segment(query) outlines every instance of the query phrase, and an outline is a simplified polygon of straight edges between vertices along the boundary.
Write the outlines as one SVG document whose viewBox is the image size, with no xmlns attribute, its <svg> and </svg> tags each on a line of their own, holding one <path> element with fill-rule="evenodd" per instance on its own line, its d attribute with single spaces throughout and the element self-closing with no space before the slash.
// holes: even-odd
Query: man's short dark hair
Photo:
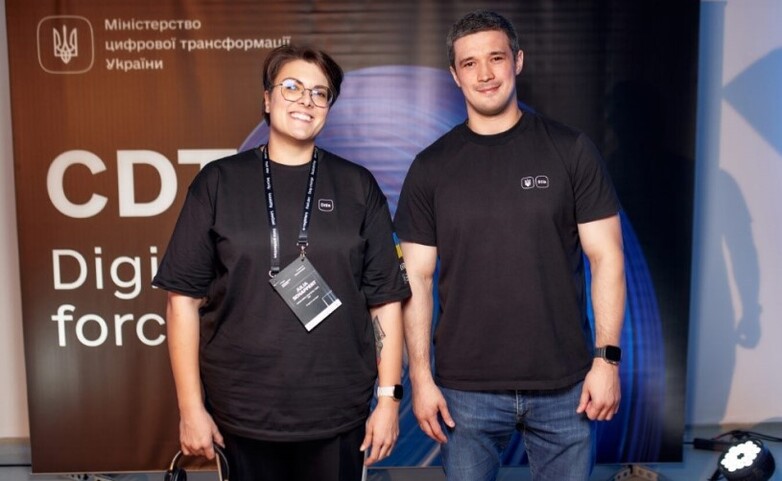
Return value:
<svg viewBox="0 0 782 481">
<path fill-rule="evenodd" d="M 344 74 L 342 69 L 333 58 L 323 51 L 304 46 L 284 45 L 271 50 L 264 63 L 263 70 L 263 80 L 264 90 L 270 92 L 273 88 L 275 79 L 284 65 L 295 60 L 302 60 L 317 65 L 327 78 L 329 88 L 333 95 L 331 105 L 335 102 L 339 95 Z M 270 114 L 263 109 L 266 123 L 270 124 Z"/>
<path fill-rule="evenodd" d="M 510 46 L 514 59 L 519 51 L 519 47 L 518 36 L 512 23 L 501 15 L 495 12 L 487 10 L 476 10 L 467 14 L 453 24 L 449 31 L 446 39 L 446 43 L 450 66 L 455 67 L 454 42 L 462 37 L 479 32 L 495 30 L 504 32 L 508 38 Z"/>
</svg>

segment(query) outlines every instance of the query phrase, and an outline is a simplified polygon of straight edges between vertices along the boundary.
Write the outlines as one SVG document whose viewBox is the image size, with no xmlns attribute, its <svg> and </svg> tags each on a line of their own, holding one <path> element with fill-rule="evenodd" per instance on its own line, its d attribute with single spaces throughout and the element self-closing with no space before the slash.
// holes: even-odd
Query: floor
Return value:
<svg viewBox="0 0 782 481">
<path fill-rule="evenodd" d="M 638 466 L 604 465 L 597 465 L 589 481 L 707 481 L 716 469 L 720 453 L 712 451 L 694 449 L 691 444 L 684 444 L 683 463 Z M 29 448 L 24 440 L 0 440 L 0 481 L 159 481 L 164 479 L 164 473 L 82 474 L 61 475 L 57 474 L 31 474 Z M 367 481 L 444 481 L 445 477 L 439 467 L 417 468 L 369 469 L 367 475 Z M 732 429 L 743 429 L 782 438 L 782 423 L 771 423 L 753 426 L 706 426 L 689 429 L 685 437 L 688 441 L 694 438 L 708 438 Z M 528 481 L 531 479 L 527 468 L 503 468 L 497 481 Z M 188 481 L 205 481 L 217 479 L 216 472 L 192 472 L 188 474 Z M 775 460 L 782 460 L 782 442 L 765 442 Z M 771 476 L 770 481 L 782 481 L 782 466 Z"/>
</svg>

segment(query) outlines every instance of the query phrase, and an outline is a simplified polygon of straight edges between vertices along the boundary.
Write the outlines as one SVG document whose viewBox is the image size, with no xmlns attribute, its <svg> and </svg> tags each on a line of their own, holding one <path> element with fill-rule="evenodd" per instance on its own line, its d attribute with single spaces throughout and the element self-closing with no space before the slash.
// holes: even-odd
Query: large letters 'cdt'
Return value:
<svg viewBox="0 0 782 481">
<path fill-rule="evenodd" d="M 167 158 L 158 152 L 147 150 L 117 150 L 118 201 L 120 217 L 149 217 L 157 215 L 168 209 L 174 201 L 177 193 L 177 181 L 175 169 Z M 81 204 L 70 202 L 63 186 L 63 178 L 68 168 L 76 164 L 85 165 L 94 176 L 106 170 L 104 162 L 94 153 L 84 150 L 71 150 L 63 153 L 54 159 L 47 174 L 47 189 L 50 200 L 57 210 L 68 217 L 77 218 L 86 218 L 95 216 L 103 210 L 108 200 L 105 196 L 93 193 L 89 200 Z M 149 202 L 136 202 L 134 186 L 134 166 L 139 164 L 147 165 L 154 168 L 160 179 L 160 191 L 155 199 Z M 179 164 L 196 164 L 201 168 L 210 161 L 236 153 L 236 149 L 179 149 L 177 160 Z"/>
</svg>

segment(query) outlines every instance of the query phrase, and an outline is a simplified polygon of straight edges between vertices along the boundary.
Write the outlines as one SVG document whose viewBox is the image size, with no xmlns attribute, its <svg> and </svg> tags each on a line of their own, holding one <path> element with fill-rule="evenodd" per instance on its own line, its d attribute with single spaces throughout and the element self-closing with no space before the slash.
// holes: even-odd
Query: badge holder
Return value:
<svg viewBox="0 0 782 481">
<path fill-rule="evenodd" d="M 328 315 L 341 306 L 341 302 L 307 258 L 303 246 L 301 256 L 292 262 L 273 277 L 269 281 L 275 290 L 292 310 L 307 331 L 310 331 L 324 320 Z"/>
</svg>

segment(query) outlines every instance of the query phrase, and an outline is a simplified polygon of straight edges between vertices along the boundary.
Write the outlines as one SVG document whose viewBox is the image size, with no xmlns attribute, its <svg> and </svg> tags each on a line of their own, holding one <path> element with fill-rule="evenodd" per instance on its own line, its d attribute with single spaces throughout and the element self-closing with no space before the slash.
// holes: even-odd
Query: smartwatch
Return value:
<svg viewBox="0 0 782 481">
<path fill-rule="evenodd" d="M 397 384 L 393 386 L 378 386 L 377 391 L 377 397 L 391 397 L 397 401 L 401 401 L 403 397 L 404 390 L 402 384 Z"/>
<path fill-rule="evenodd" d="M 603 359 L 610 364 L 616 365 L 620 363 L 621 357 L 622 352 L 620 347 L 611 345 L 606 345 L 606 346 L 595 348 L 594 357 L 598 357 Z"/>
</svg>

